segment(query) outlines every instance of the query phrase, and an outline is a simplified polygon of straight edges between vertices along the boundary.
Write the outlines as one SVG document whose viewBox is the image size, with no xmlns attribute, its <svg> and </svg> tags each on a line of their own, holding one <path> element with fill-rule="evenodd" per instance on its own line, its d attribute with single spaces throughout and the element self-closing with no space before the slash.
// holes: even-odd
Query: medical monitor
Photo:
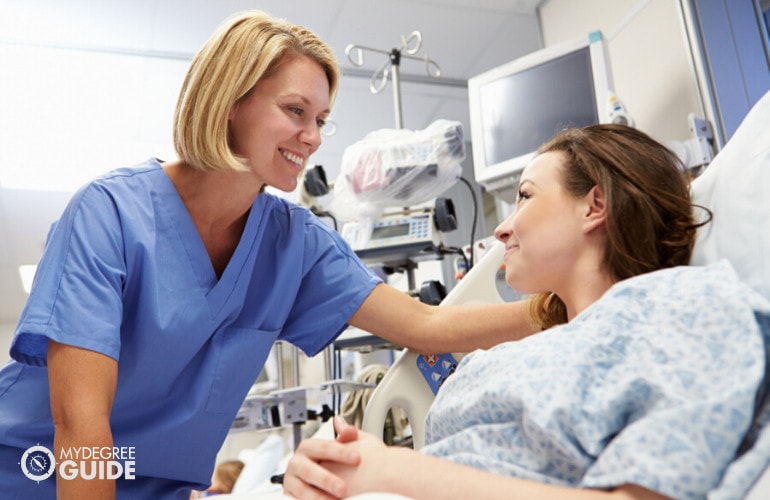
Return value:
<svg viewBox="0 0 770 500">
<path fill-rule="evenodd" d="M 539 50 L 476 76 L 468 80 L 471 135 L 475 180 L 488 191 L 510 203 L 515 201 L 519 176 L 522 170 L 539 146 L 564 128 L 608 122 L 607 104 L 612 92 L 611 74 L 605 39 L 599 31 L 588 35 Z"/>
</svg>

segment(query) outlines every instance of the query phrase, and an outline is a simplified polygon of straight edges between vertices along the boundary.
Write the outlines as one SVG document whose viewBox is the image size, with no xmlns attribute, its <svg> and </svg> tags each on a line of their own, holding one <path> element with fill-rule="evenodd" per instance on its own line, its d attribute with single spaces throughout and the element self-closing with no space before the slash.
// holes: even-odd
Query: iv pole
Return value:
<svg viewBox="0 0 770 500">
<path fill-rule="evenodd" d="M 440 68 L 437 63 L 427 56 L 421 57 L 415 56 L 421 47 L 422 37 L 420 31 L 414 31 L 407 37 L 402 37 L 402 43 L 400 47 L 387 51 L 354 44 L 348 45 L 345 50 L 346 55 L 351 64 L 357 67 L 364 66 L 364 51 L 368 51 L 386 55 L 388 59 L 372 76 L 370 83 L 370 89 L 373 94 L 381 92 L 387 84 L 389 75 L 393 82 L 393 93 L 396 128 L 403 129 L 403 119 L 400 86 L 400 75 L 399 71 L 401 60 L 405 58 L 424 62 L 426 73 L 429 77 L 436 78 L 440 77 Z"/>
<path fill-rule="evenodd" d="M 427 56 L 421 57 L 415 56 L 422 44 L 422 37 L 420 31 L 414 31 L 407 37 L 401 36 L 402 41 L 401 46 L 390 51 L 386 51 L 369 47 L 353 44 L 348 45 L 345 50 L 346 55 L 351 64 L 357 67 L 364 66 L 364 51 L 368 51 L 386 55 L 389 57 L 372 76 L 370 83 L 370 90 L 374 95 L 380 92 L 386 87 L 389 74 L 393 82 L 393 93 L 396 128 L 403 129 L 403 118 L 400 87 L 400 65 L 402 58 L 420 61 L 424 61 L 426 74 L 432 78 L 440 78 L 440 68 L 437 63 Z M 416 286 L 414 271 L 417 264 L 409 258 L 402 268 L 407 273 L 408 289 L 414 290 Z"/>
</svg>

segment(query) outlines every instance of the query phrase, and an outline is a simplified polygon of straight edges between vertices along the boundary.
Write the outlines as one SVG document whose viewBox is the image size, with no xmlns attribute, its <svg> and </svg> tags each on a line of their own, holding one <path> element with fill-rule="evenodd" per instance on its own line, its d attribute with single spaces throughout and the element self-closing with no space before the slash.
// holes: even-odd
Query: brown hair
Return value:
<svg viewBox="0 0 770 500">
<path fill-rule="evenodd" d="M 228 489 L 227 493 L 231 492 L 235 483 L 245 466 L 245 463 L 239 460 L 230 460 L 219 463 L 216 467 L 214 473 L 216 478 L 221 484 L 226 485 Z"/>
<path fill-rule="evenodd" d="M 565 130 L 539 148 L 538 153 L 561 152 L 565 159 L 562 171 L 564 188 L 575 197 L 585 196 L 594 186 L 600 186 L 605 195 L 607 208 L 606 227 L 607 238 L 604 254 L 606 268 L 614 282 L 660 269 L 688 264 L 695 241 L 696 229 L 710 220 L 697 224 L 694 219 L 688 174 L 678 157 L 667 148 L 643 132 L 624 125 L 605 124 Z M 566 306 L 554 293 L 543 293 L 530 296 L 530 312 L 536 325 L 542 328 L 547 328 L 567 321 Z"/>
<path fill-rule="evenodd" d="M 219 28 L 204 45 L 194 58 L 181 88 L 174 116 L 174 147 L 180 159 L 197 168 L 205 170 L 244 170 L 247 166 L 230 150 L 229 139 L 228 116 L 234 104 L 247 95 L 260 79 L 270 76 L 287 57 L 303 56 L 317 62 L 326 74 L 329 83 L 330 101 L 334 101 L 340 77 L 340 71 L 332 50 L 314 34 L 307 29 L 273 17 L 261 11 L 249 11 L 234 17 Z"/>
</svg>

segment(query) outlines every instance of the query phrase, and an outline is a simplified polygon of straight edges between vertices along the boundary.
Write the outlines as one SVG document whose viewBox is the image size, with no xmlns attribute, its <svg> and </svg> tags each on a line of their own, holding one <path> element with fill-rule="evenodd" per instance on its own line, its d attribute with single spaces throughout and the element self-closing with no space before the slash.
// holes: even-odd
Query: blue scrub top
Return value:
<svg viewBox="0 0 770 500">
<path fill-rule="evenodd" d="M 344 329 L 349 318 L 381 280 L 357 259 L 341 237 L 305 209 L 263 192 L 253 204 L 240 242 L 222 276 L 218 280 L 204 245 L 174 185 L 156 160 L 138 166 L 117 170 L 98 179 L 79 190 L 50 234 L 29 299 L 19 322 L 11 348 L 12 361 L 0 372 L 0 444 L 20 450 L 16 463 L 0 465 L 0 487 L 39 485 L 23 476 L 18 464 L 22 451 L 38 443 L 52 449 L 53 430 L 45 365 L 48 339 L 96 351 L 118 360 L 118 381 L 111 421 L 115 446 L 134 447 L 136 475 L 201 487 L 209 482 L 216 455 L 243 400 L 276 340 L 287 340 L 312 356 L 324 348 Z"/>
</svg>

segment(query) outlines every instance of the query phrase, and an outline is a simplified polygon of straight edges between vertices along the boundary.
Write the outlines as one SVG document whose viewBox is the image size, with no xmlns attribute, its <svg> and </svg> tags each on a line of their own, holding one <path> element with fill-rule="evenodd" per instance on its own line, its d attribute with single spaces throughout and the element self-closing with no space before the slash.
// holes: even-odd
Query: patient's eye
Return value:
<svg viewBox="0 0 770 500">
<path fill-rule="evenodd" d="M 517 194 L 517 198 L 516 202 L 518 203 L 524 200 L 529 199 L 531 195 L 527 192 L 524 190 L 519 189 Z"/>
</svg>

